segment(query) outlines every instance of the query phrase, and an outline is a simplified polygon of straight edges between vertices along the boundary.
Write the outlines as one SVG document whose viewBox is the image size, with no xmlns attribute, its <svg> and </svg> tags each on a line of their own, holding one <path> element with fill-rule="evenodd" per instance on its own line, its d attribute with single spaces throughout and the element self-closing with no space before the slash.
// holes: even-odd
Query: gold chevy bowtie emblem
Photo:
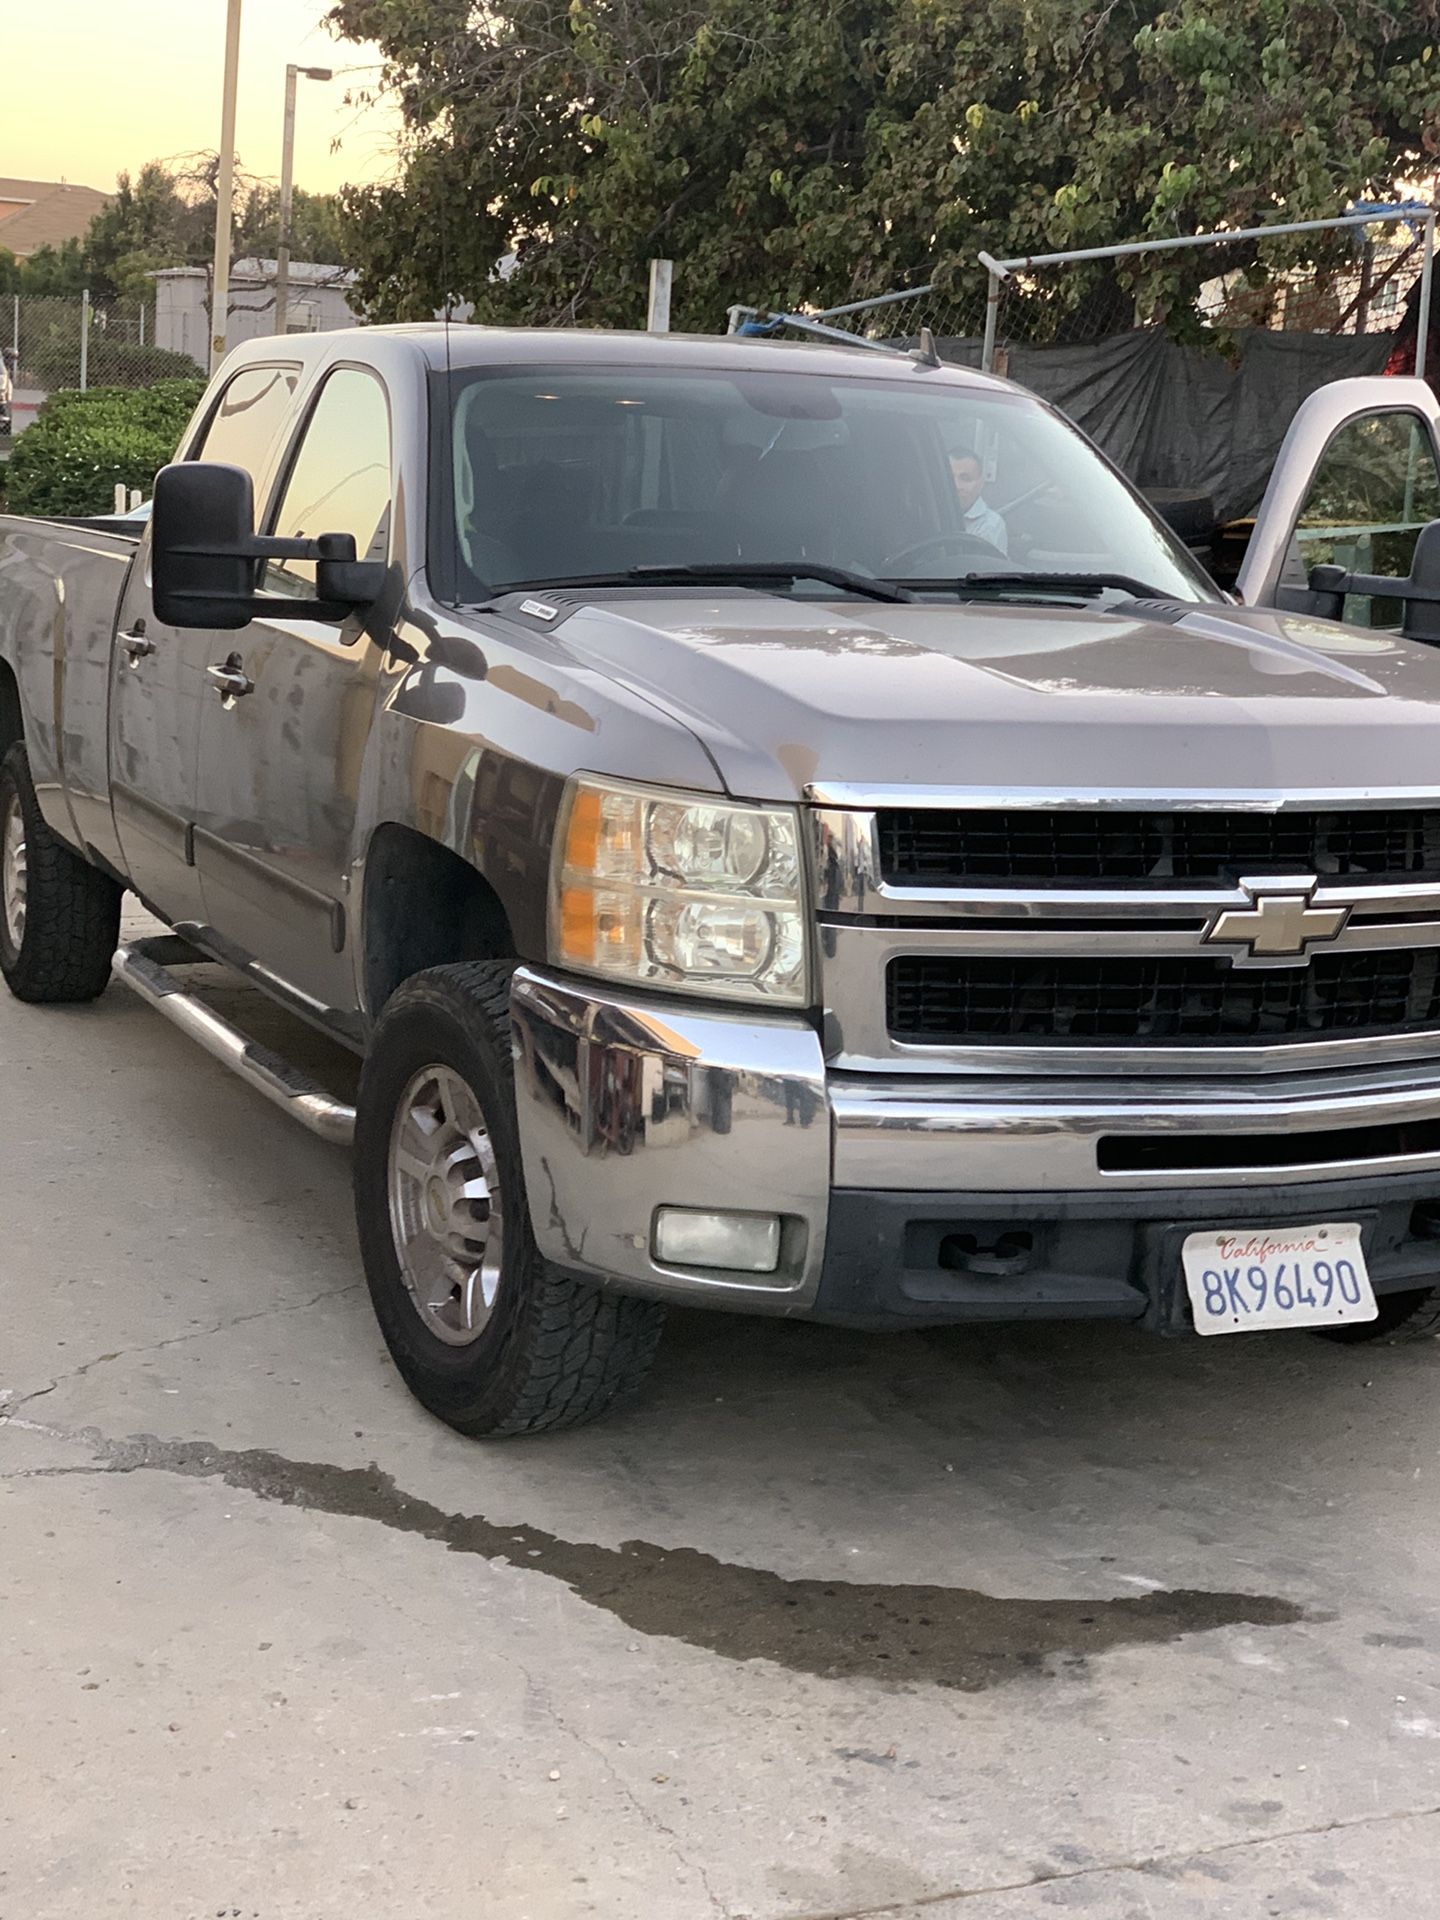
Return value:
<svg viewBox="0 0 1440 1920">
<path fill-rule="evenodd" d="M 1344 927 L 1351 912 L 1350 906 L 1318 907 L 1311 904 L 1317 881 L 1282 882 L 1266 883 L 1241 880 L 1240 885 L 1250 897 L 1250 907 L 1222 911 L 1204 934 L 1206 943 L 1244 947 L 1251 961 L 1303 957 L 1311 944 L 1334 939 Z"/>
</svg>

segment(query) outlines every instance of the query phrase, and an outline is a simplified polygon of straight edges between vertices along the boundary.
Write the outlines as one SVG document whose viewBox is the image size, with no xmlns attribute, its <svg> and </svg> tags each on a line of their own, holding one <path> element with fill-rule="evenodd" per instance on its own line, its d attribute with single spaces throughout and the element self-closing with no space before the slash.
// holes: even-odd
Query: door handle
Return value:
<svg viewBox="0 0 1440 1920">
<path fill-rule="evenodd" d="M 223 665 L 210 665 L 206 670 L 209 679 L 226 704 L 252 693 L 255 689 L 255 684 L 244 671 L 237 656 L 233 656 Z"/>
<path fill-rule="evenodd" d="M 138 621 L 133 631 L 123 631 L 118 634 L 118 639 L 132 664 L 150 656 L 156 652 L 156 643 L 147 637 L 143 621 Z"/>
</svg>

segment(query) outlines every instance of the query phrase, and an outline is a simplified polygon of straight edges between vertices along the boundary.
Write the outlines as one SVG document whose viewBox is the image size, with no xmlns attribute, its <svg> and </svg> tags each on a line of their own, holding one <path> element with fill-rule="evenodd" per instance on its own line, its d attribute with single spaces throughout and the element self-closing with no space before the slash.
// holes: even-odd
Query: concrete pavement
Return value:
<svg viewBox="0 0 1440 1920">
<path fill-rule="evenodd" d="M 0 1006 L 0 1920 L 477 1916 L 477 1920 L 787 1920 L 888 1915 L 893 1920 L 1188 1920 L 1193 1916 L 1425 1916 L 1440 1885 L 1439 1348 L 1345 1349 L 1297 1335 L 1169 1346 L 1105 1327 L 879 1339 L 805 1327 L 677 1315 L 649 1398 L 603 1425 L 546 1440 L 479 1447 L 432 1422 L 399 1386 L 373 1324 L 356 1263 L 344 1156 L 300 1134 L 130 997 L 115 989 L 93 1010 Z M 311 1064 L 348 1071 L 307 1038 Z"/>
</svg>

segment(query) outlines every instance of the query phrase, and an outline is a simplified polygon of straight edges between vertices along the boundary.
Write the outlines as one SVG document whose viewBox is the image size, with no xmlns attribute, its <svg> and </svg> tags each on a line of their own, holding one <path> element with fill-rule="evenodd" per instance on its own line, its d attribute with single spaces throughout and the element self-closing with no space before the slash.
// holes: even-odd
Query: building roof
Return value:
<svg viewBox="0 0 1440 1920">
<path fill-rule="evenodd" d="M 23 260 L 42 246 L 60 247 L 72 239 L 82 238 L 95 216 L 104 208 L 111 196 L 93 188 L 60 182 L 33 181 L 0 176 L 0 248 Z"/>
<path fill-rule="evenodd" d="M 310 288 L 337 287 L 343 291 L 353 285 L 356 277 L 354 272 L 341 266 L 292 261 L 290 267 L 290 285 Z M 273 260 L 243 258 L 232 262 L 231 287 L 256 284 L 274 286 L 279 264 Z M 197 279 L 208 281 L 209 270 L 202 266 L 182 266 L 152 271 L 149 277 L 158 281 Z"/>
</svg>

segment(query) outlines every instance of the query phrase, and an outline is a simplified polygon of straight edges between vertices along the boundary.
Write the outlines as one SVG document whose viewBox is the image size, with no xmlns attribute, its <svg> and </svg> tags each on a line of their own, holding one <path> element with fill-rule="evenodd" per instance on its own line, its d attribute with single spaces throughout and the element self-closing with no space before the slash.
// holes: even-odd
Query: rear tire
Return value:
<svg viewBox="0 0 1440 1920">
<path fill-rule="evenodd" d="M 1378 1316 L 1372 1321 L 1315 1329 L 1319 1336 L 1340 1344 L 1363 1344 L 1383 1341 L 1393 1344 L 1415 1343 L 1440 1336 L 1440 1287 L 1385 1293 L 1377 1297 Z"/>
<path fill-rule="evenodd" d="M 662 1306 L 612 1294 L 559 1272 L 540 1255 L 531 1228 L 515 1114 L 509 1012 L 511 961 L 444 966 L 419 974 L 397 990 L 379 1020 L 361 1077 L 354 1155 L 355 1202 L 361 1250 L 372 1301 L 387 1346 L 410 1390 L 426 1408 L 465 1435 L 499 1437 L 554 1430 L 586 1423 L 639 1390 L 652 1364 L 663 1321 Z"/>
<path fill-rule="evenodd" d="M 81 1003 L 97 999 L 109 982 L 113 957 L 118 945 L 122 891 L 118 883 L 75 853 L 46 825 L 38 805 L 23 744 L 16 743 L 0 761 L 0 971 L 13 995 L 32 1003 Z"/>
</svg>

